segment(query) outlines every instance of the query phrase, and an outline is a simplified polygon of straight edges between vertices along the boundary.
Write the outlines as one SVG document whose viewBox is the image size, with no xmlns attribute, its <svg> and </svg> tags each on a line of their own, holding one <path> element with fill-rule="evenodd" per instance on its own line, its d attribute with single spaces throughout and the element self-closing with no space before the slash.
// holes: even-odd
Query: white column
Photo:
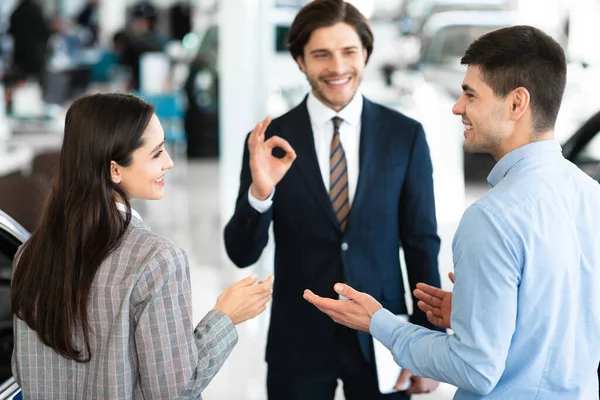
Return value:
<svg viewBox="0 0 600 400">
<path fill-rule="evenodd" d="M 263 47 L 267 45 L 262 39 L 263 31 L 261 21 L 264 17 L 263 6 L 267 0 L 223 0 L 220 5 L 219 58 L 220 90 L 220 178 L 221 215 L 223 226 L 232 215 L 239 186 L 239 176 L 246 136 L 258 121 L 266 116 L 266 84 L 261 72 L 261 59 L 265 53 Z"/>
<path fill-rule="evenodd" d="M 100 25 L 99 23 L 100 31 L 100 43 L 107 45 L 112 46 L 112 38 L 115 33 L 125 27 L 126 19 L 127 3 L 122 0 L 102 0 L 100 3 Z"/>
</svg>

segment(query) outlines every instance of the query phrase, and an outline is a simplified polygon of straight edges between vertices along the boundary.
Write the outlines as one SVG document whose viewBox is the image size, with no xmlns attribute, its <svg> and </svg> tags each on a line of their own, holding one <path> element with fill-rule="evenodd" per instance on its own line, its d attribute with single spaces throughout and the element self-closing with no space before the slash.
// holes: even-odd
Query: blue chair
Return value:
<svg viewBox="0 0 600 400">
<path fill-rule="evenodd" d="M 118 59 L 116 54 L 112 51 L 102 49 L 100 55 L 100 57 L 98 61 L 92 65 L 91 71 L 90 82 L 108 83 L 114 76 L 116 69 L 118 66 Z"/>
</svg>

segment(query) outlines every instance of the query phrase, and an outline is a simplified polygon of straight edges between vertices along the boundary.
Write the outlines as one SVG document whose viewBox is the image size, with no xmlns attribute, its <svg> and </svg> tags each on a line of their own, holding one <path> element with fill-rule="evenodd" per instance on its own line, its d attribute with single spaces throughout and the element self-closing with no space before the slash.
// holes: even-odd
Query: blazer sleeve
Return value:
<svg viewBox="0 0 600 400">
<path fill-rule="evenodd" d="M 268 242 L 269 235 L 268 231 L 273 215 L 273 209 L 272 207 L 264 213 L 260 213 L 250 205 L 248 197 L 252 179 L 250 168 L 249 153 L 247 143 L 249 134 L 245 143 L 241 174 L 239 191 L 234 214 L 226 226 L 224 232 L 224 239 L 226 251 L 229 257 L 237 266 L 241 268 L 249 266 L 253 264 L 257 261 Z"/>
<path fill-rule="evenodd" d="M 134 316 L 134 343 L 139 369 L 142 392 L 145 399 L 197 399 L 222 366 L 237 342 L 238 338 L 234 325 L 226 315 L 217 311 L 210 311 L 194 329 L 192 322 L 191 294 L 189 269 L 185 253 L 180 249 L 173 246 L 160 251 L 154 256 L 143 271 L 132 293 Z"/>
<path fill-rule="evenodd" d="M 440 239 L 437 233 L 433 180 L 433 169 L 428 145 L 422 125 L 418 124 L 414 138 L 406 177 L 399 205 L 399 220 L 400 236 L 406 262 L 409 284 L 412 292 L 416 287 L 417 283 L 422 282 L 435 287 L 440 287 L 440 278 L 438 266 L 438 258 L 440 247 Z M 410 322 L 436 330 L 443 330 L 428 322 L 426 315 L 416 306 L 418 300 L 413 296 L 414 309 Z"/>
</svg>

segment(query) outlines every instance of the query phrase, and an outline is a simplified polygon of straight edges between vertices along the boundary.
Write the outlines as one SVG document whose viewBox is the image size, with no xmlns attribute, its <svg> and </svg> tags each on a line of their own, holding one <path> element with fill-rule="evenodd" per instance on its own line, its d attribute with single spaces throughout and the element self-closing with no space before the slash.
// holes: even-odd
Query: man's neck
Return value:
<svg viewBox="0 0 600 400">
<path fill-rule="evenodd" d="M 507 140 L 501 145 L 497 151 L 491 154 L 497 162 L 507 154 L 519 148 L 529 144 L 541 141 L 547 140 L 551 140 L 554 138 L 554 134 L 553 130 L 551 130 L 541 133 L 531 133 L 527 135 L 512 135 L 511 139 Z"/>
<path fill-rule="evenodd" d="M 347 103 L 342 106 L 337 107 L 324 101 L 314 90 L 311 90 L 312 95 L 324 106 L 338 113 L 348 106 L 354 99 L 358 92 L 358 91 L 354 93 L 352 97 Z"/>
</svg>

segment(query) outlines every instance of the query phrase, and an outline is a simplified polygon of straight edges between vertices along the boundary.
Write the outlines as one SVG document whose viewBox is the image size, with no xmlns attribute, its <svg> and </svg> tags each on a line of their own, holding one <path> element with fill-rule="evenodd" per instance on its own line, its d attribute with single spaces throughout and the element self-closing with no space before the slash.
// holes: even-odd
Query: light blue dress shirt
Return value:
<svg viewBox="0 0 600 400">
<path fill-rule="evenodd" d="M 417 375 L 449 383 L 459 387 L 454 399 L 537 399 L 541 400 L 598 399 L 597 367 L 600 361 L 600 185 L 563 157 L 559 144 L 553 140 L 532 143 L 512 151 L 498 162 L 488 177 L 491 190 L 466 210 L 454 237 L 453 254 L 455 273 L 451 320 L 452 334 L 436 332 L 401 321 L 384 309 L 374 314 L 370 327 L 371 334 L 392 351 L 397 363 Z"/>
</svg>

